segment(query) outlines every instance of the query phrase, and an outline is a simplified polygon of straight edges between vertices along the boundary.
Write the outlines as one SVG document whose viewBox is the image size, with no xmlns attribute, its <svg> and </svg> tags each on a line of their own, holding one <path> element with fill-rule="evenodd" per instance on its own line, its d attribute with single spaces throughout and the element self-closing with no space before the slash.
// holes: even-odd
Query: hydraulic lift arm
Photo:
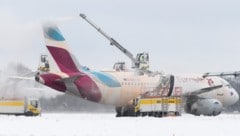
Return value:
<svg viewBox="0 0 240 136">
<path fill-rule="evenodd" d="M 115 46 L 121 51 L 128 57 L 131 59 L 132 63 L 132 68 L 138 69 L 145 70 L 149 68 L 148 55 L 148 53 L 139 53 L 135 59 L 133 55 L 133 54 L 121 45 L 113 38 L 108 35 L 99 27 L 91 21 L 89 20 L 85 14 L 80 14 L 80 18 L 81 17 L 85 20 L 100 33 L 106 38 L 110 41 L 110 45 Z"/>
</svg>

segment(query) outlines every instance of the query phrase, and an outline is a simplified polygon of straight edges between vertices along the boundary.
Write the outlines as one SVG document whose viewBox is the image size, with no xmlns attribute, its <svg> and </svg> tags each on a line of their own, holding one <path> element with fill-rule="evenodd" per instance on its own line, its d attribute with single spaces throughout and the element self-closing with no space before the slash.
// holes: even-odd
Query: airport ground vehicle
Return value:
<svg viewBox="0 0 240 136">
<path fill-rule="evenodd" d="M 40 103 L 38 99 L 29 98 L 26 98 L 22 99 L 0 99 L 0 114 L 15 115 L 20 115 L 33 116 L 37 116 L 41 114 L 41 110 Z"/>
<path fill-rule="evenodd" d="M 180 97 L 155 97 L 151 98 L 140 98 L 136 100 L 135 109 L 134 109 L 137 116 L 146 116 L 144 115 L 159 117 L 172 115 L 170 116 L 179 116 L 181 115 L 182 105 L 181 106 L 182 101 Z"/>
<path fill-rule="evenodd" d="M 146 97 L 140 96 L 142 97 L 135 98 L 133 101 L 133 102 L 132 106 L 128 106 L 128 109 L 123 109 L 124 112 L 118 112 L 116 116 L 118 117 L 125 116 L 152 116 L 156 117 L 173 116 L 181 116 L 182 108 L 182 101 L 181 97 L 162 97 L 158 96 L 150 97 Z"/>
</svg>

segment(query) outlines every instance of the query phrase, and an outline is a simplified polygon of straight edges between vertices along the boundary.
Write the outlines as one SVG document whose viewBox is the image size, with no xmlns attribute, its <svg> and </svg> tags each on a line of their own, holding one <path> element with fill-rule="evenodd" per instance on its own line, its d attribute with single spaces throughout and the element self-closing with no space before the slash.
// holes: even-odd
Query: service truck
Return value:
<svg viewBox="0 0 240 136">
<path fill-rule="evenodd" d="M 20 115 L 33 116 L 37 116 L 41 114 L 41 110 L 40 103 L 38 99 L 31 98 L 15 99 L 6 99 L 2 98 L 1 100 L 0 98 L 0 114 L 13 115 Z"/>
<path fill-rule="evenodd" d="M 158 117 L 169 116 L 179 116 L 181 115 L 182 107 L 182 102 L 181 97 L 146 97 L 144 98 L 139 98 L 135 99 L 134 106 L 135 104 L 134 109 L 137 116 L 147 116 L 145 115 Z"/>
</svg>

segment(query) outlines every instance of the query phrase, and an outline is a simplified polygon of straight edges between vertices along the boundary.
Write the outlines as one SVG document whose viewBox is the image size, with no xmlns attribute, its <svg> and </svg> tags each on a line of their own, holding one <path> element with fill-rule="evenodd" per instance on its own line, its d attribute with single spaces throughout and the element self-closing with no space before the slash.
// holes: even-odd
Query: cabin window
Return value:
<svg viewBox="0 0 240 136">
<path fill-rule="evenodd" d="M 33 107 L 37 108 L 38 106 L 38 102 L 36 100 L 32 100 L 30 103 Z"/>
<path fill-rule="evenodd" d="M 233 87 L 229 84 L 228 84 L 225 86 L 231 89 Z"/>
</svg>

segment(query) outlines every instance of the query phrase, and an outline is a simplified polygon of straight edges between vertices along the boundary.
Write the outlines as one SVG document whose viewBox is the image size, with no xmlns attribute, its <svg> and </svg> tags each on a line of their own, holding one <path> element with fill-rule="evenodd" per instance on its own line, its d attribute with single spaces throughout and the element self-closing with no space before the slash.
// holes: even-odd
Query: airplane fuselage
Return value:
<svg viewBox="0 0 240 136">
<path fill-rule="evenodd" d="M 201 94 L 200 96 L 217 99 L 222 102 L 223 106 L 228 106 L 234 103 L 238 100 L 238 95 L 236 91 L 223 79 L 219 77 L 210 77 L 204 78 L 200 76 L 187 76 L 159 75 L 151 76 L 146 74 L 138 75 L 134 72 L 122 72 L 114 71 L 100 72 L 96 72 L 89 70 L 85 70 L 83 75 L 75 76 L 71 82 L 63 82 L 65 78 L 60 76 L 67 74 L 51 74 L 40 75 L 41 77 L 40 82 L 52 88 L 66 93 L 73 94 L 85 99 L 96 102 L 118 106 L 129 105 L 130 101 L 137 97 L 146 93 L 154 92 L 155 95 L 166 96 L 184 96 L 194 91 L 213 86 L 218 85 L 223 85 L 221 88 L 208 92 Z M 49 76 L 53 77 L 53 75 L 56 77 L 53 82 L 57 82 L 57 84 L 46 84 L 46 80 L 49 79 Z"/>
</svg>

